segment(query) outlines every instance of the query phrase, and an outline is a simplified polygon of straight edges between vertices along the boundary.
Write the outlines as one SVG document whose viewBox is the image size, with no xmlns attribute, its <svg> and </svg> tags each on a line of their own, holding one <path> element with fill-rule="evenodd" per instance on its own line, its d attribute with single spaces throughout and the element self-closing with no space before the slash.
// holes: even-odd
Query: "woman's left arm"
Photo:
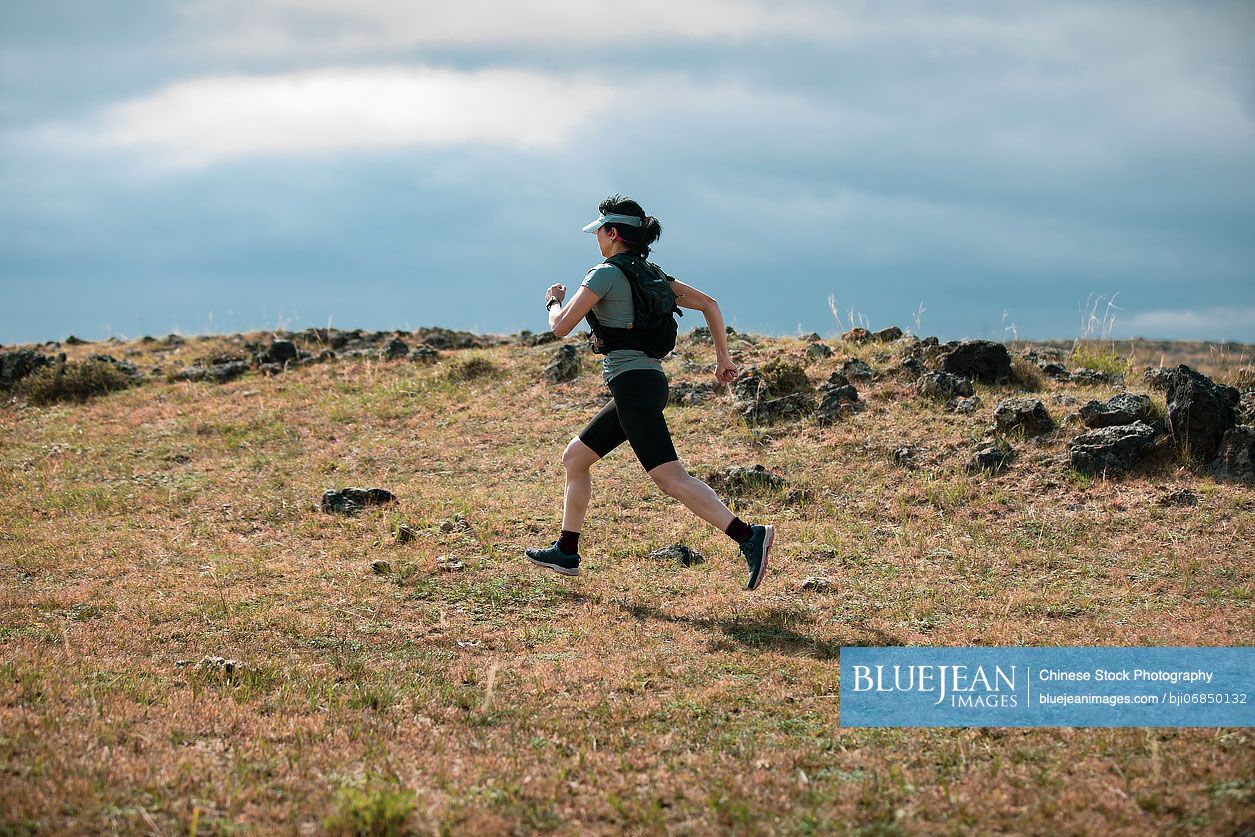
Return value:
<svg viewBox="0 0 1255 837">
<path fill-rule="evenodd" d="M 732 361 L 727 344 L 726 328 L 721 311 L 716 300 L 703 292 L 678 280 L 672 280 L 672 288 L 676 295 L 676 304 L 685 308 L 702 311 L 710 331 L 716 354 L 716 377 L 719 382 L 726 383 L 735 379 L 740 372 Z"/>
</svg>

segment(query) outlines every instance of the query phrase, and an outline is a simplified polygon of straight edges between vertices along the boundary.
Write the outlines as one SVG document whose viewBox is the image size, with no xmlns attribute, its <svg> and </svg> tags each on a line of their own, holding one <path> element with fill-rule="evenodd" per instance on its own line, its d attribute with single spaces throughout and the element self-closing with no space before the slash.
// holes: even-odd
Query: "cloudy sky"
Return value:
<svg viewBox="0 0 1255 837">
<path fill-rule="evenodd" d="M 635 196 L 665 227 L 653 257 L 670 273 L 712 294 L 737 329 L 779 334 L 895 325 L 943 338 L 1071 338 L 1083 335 L 1255 340 L 1255 2 L 794 2 L 790 0 L 636 0 L 632 3 L 375 0 L 0 0 L 0 343 L 322 325 L 384 329 L 437 325 L 497 332 L 546 328 L 542 291 L 554 281 L 573 287 L 599 258 L 593 237 L 580 233 L 604 195 Z"/>
</svg>

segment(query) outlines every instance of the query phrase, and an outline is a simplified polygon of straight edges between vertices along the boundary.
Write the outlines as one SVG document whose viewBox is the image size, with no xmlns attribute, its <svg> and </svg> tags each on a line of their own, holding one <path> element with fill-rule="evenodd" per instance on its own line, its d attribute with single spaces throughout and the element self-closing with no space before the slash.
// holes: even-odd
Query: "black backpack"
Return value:
<svg viewBox="0 0 1255 837">
<path fill-rule="evenodd" d="M 595 353 L 604 354 L 617 349 L 634 349 L 644 351 L 648 356 L 658 359 L 665 357 L 676 346 L 677 324 L 673 314 L 684 315 L 676 303 L 676 296 L 670 284 L 673 280 L 655 264 L 640 257 L 620 252 L 606 259 L 604 263 L 612 264 L 623 272 L 631 289 L 634 311 L 632 324 L 625 328 L 613 327 L 601 323 L 590 309 L 586 317 L 592 332 L 590 342 Z"/>
</svg>

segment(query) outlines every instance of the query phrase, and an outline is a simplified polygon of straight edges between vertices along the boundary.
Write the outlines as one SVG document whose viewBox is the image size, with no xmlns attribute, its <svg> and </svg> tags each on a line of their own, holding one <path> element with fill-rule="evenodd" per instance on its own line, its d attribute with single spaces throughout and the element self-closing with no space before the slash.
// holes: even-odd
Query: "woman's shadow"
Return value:
<svg viewBox="0 0 1255 837">
<path fill-rule="evenodd" d="M 848 623 L 849 634 L 832 639 L 823 639 L 800 632 L 794 627 L 802 623 L 814 624 L 814 618 L 791 607 L 777 607 L 764 611 L 721 617 L 687 616 L 667 612 L 655 606 L 619 599 L 607 599 L 570 588 L 564 588 L 564 597 L 573 602 L 591 603 L 603 607 L 617 607 L 642 622 L 654 620 L 686 625 L 720 635 L 712 638 L 712 650 L 739 645 L 758 650 L 771 650 L 823 660 L 838 659 L 841 646 L 901 646 L 906 644 L 901 638 L 870 625 Z"/>
</svg>

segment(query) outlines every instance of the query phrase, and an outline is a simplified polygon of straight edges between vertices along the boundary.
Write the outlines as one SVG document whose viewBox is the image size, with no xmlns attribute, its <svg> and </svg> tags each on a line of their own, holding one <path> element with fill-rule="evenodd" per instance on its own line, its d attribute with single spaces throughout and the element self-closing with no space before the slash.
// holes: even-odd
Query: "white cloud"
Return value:
<svg viewBox="0 0 1255 837">
<path fill-rule="evenodd" d="M 220 27 L 219 45 L 233 51 L 279 51 L 328 50 L 343 51 L 442 43 L 518 43 L 611 42 L 642 37 L 681 39 L 739 38 L 762 33 L 812 34 L 818 26 L 833 26 L 838 18 L 828 9 L 781 3 L 766 4 L 749 0 L 635 0 L 629 4 L 603 4 L 577 0 L 529 0 L 523 3 L 494 0 L 463 0 L 459 2 L 400 0 L 201 0 L 188 10 L 195 21 Z"/>
<path fill-rule="evenodd" d="M 1216 307 L 1200 309 L 1173 309 L 1144 311 L 1135 313 L 1122 323 L 1118 324 L 1113 330 L 1123 337 L 1141 336 L 1151 338 L 1214 339 L 1234 339 L 1249 342 L 1255 341 L 1255 307 Z"/>
<path fill-rule="evenodd" d="M 538 73 L 509 70 L 460 71 L 423 67 L 351 69 L 335 68 L 268 76 L 222 76 L 177 83 L 152 95 L 112 107 L 104 114 L 100 130 L 106 144 L 155 148 L 175 163 L 193 165 L 244 155 L 389 146 L 485 142 L 529 146 L 556 146 L 610 102 L 607 90 L 592 81 L 560 81 Z"/>
</svg>

